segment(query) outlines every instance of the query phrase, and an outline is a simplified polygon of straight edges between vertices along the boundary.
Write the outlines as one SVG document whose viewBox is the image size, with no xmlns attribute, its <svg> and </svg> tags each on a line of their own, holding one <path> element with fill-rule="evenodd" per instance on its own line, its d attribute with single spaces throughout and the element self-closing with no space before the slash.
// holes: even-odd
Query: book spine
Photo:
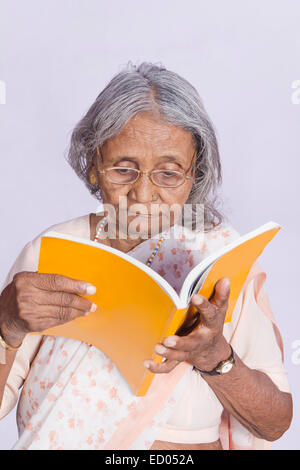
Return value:
<svg viewBox="0 0 300 470">
<path fill-rule="evenodd" d="M 185 317 L 188 307 L 180 309 L 177 309 L 171 321 L 163 335 L 161 341 L 168 336 L 175 334 L 182 322 Z M 145 395 L 150 387 L 153 380 L 155 376 L 155 374 L 149 371 L 148 371 L 145 376 L 139 389 L 136 394 L 138 396 L 145 396 Z M 161 363 L 164 358 L 158 354 L 154 354 L 152 360 L 157 363 Z"/>
<path fill-rule="evenodd" d="M 149 371 L 146 374 L 140 387 L 136 394 L 137 397 L 145 396 L 147 392 L 150 387 L 153 380 L 155 376 L 155 374 Z"/>
<path fill-rule="evenodd" d="M 168 337 L 166 336 L 174 335 L 179 327 L 182 323 L 186 315 L 188 308 L 189 307 L 184 307 L 186 308 L 177 309 L 177 310 L 174 315 L 164 334 L 163 338 Z"/>
<path fill-rule="evenodd" d="M 161 342 L 168 336 L 174 335 L 185 318 L 188 307 L 184 307 L 186 308 L 178 309 L 175 313 L 171 321 L 164 333 L 161 339 Z M 155 354 L 153 358 L 151 359 L 156 362 L 160 363 L 163 361 L 163 357 L 159 355 Z"/>
</svg>

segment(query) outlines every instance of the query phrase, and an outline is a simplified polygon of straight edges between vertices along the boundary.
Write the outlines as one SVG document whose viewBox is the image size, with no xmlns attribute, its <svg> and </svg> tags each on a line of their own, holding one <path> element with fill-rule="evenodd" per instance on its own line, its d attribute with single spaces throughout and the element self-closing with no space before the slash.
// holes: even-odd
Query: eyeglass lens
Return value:
<svg viewBox="0 0 300 470">
<path fill-rule="evenodd" d="M 183 182 L 185 178 L 184 174 L 176 171 L 166 170 L 153 170 L 151 173 L 151 178 L 153 183 L 162 186 L 171 187 L 175 187 L 179 185 Z M 115 167 L 106 170 L 107 177 L 112 183 L 123 184 L 128 184 L 132 183 L 136 181 L 139 175 L 139 170 L 132 168 Z"/>
</svg>

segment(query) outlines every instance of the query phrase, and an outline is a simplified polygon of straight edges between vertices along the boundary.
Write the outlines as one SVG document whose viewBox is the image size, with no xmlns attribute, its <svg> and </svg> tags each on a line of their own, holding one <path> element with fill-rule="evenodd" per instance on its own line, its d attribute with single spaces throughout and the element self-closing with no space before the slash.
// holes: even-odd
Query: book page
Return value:
<svg viewBox="0 0 300 470">
<path fill-rule="evenodd" d="M 233 311 L 236 303 L 249 272 L 254 263 L 268 244 L 280 229 L 279 225 L 270 229 L 268 225 L 268 229 L 259 233 L 252 237 L 243 238 L 241 243 L 241 237 L 236 243 L 226 246 L 227 250 L 212 263 L 204 272 L 204 276 L 196 282 L 194 278 L 192 283 L 188 284 L 190 289 L 187 289 L 187 294 L 199 289 L 201 294 L 209 300 L 214 293 L 215 287 L 217 281 L 225 277 L 230 278 L 230 290 L 226 315 L 225 322 L 230 322 Z"/>
<path fill-rule="evenodd" d="M 254 239 L 265 233 L 274 231 L 278 231 L 280 229 L 280 225 L 276 223 L 271 221 L 248 233 L 240 237 L 236 240 L 229 244 L 222 247 L 218 250 L 210 255 L 206 258 L 200 263 L 192 269 L 186 278 L 182 286 L 179 297 L 180 297 L 182 306 L 187 305 L 190 298 L 191 293 L 194 289 L 193 286 L 196 287 L 196 283 L 201 277 L 204 272 L 210 267 L 219 259 L 227 253 L 233 250 L 237 247 Z"/>
<path fill-rule="evenodd" d="M 197 278 L 195 280 L 191 285 L 188 294 L 188 302 L 190 301 L 191 297 L 195 294 L 197 294 L 200 290 L 205 281 L 213 263 L 209 266 L 208 266 L 206 270 Z"/>
</svg>

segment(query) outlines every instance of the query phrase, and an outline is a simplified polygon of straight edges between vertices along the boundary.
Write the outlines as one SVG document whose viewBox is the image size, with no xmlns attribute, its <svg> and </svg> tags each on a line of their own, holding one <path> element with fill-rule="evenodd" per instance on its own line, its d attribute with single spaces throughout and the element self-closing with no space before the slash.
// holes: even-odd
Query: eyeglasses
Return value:
<svg viewBox="0 0 300 470">
<path fill-rule="evenodd" d="M 154 185 L 161 187 L 170 188 L 175 188 L 183 184 L 187 180 L 193 180 L 193 176 L 187 176 L 186 174 L 189 172 L 194 161 L 194 156 L 192 162 L 190 166 L 185 172 L 181 172 L 173 170 L 163 170 L 165 169 L 149 170 L 143 171 L 135 168 L 127 167 L 116 167 L 102 168 L 100 169 L 98 165 L 98 171 L 106 177 L 109 182 L 116 184 L 132 184 L 136 182 L 139 178 L 142 173 L 150 177 L 150 179 Z M 97 152 L 99 157 L 99 151 L 97 147 Z"/>
</svg>

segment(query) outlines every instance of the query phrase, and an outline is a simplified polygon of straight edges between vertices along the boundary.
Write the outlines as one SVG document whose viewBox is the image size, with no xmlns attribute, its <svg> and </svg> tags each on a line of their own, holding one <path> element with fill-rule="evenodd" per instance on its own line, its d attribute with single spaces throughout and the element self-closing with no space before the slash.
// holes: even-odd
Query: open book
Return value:
<svg viewBox="0 0 300 470">
<path fill-rule="evenodd" d="M 94 241 L 53 232 L 49 232 L 41 238 L 38 273 L 54 273 L 89 282 L 98 288 L 94 296 L 86 296 L 99 306 L 95 312 L 64 324 L 44 330 L 43 334 L 73 338 L 93 345 L 105 353 L 115 364 L 137 396 L 145 395 L 155 375 L 144 367 L 143 360 L 151 358 L 159 362 L 163 359 L 154 353 L 154 345 L 162 342 L 165 337 L 174 334 L 182 324 L 187 315 L 192 315 L 196 312 L 195 307 L 189 305 L 192 295 L 199 292 L 208 298 L 212 295 L 216 281 L 223 277 L 229 277 L 231 282 L 229 304 L 225 322 L 230 322 L 233 310 L 243 285 L 252 266 L 255 261 L 280 228 L 278 224 L 270 222 L 241 237 L 209 256 L 191 270 L 184 281 L 179 295 L 166 280 L 149 267 L 128 254 Z"/>
</svg>

